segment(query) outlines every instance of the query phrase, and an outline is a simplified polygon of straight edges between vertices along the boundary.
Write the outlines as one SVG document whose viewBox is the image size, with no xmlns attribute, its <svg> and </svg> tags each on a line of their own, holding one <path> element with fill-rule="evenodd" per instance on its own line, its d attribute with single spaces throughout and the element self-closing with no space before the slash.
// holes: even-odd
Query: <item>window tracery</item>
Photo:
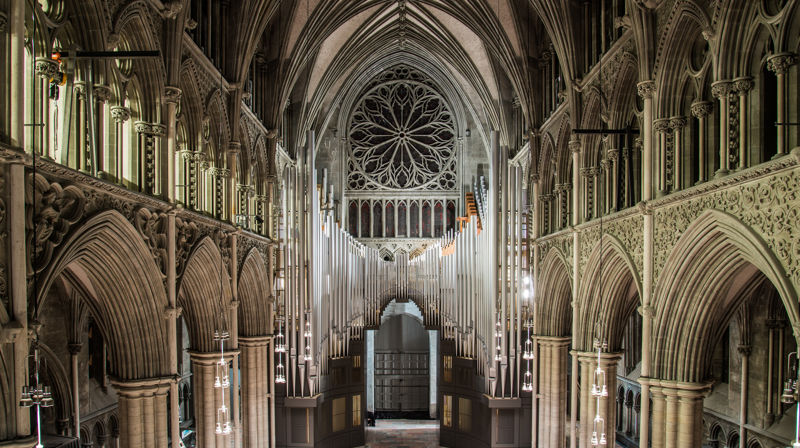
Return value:
<svg viewBox="0 0 800 448">
<path fill-rule="evenodd" d="M 350 145 L 347 186 L 349 190 L 416 190 L 451 191 L 456 189 L 456 136 L 454 120 L 450 107 L 429 79 L 423 73 L 403 65 L 399 65 L 393 69 L 385 71 L 369 84 L 361 98 L 357 103 L 350 119 L 349 139 Z"/>
</svg>

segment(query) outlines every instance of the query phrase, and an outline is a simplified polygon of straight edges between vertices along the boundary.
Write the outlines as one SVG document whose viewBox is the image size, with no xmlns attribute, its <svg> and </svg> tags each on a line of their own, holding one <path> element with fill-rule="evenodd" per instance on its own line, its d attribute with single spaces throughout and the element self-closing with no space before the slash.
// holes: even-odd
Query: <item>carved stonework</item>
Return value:
<svg viewBox="0 0 800 448">
<path fill-rule="evenodd" d="M 26 214 L 27 248 L 33 248 L 32 260 L 28 270 L 29 275 L 40 272 L 48 265 L 57 246 L 61 244 L 71 227 L 83 217 L 86 209 L 87 199 L 83 191 L 75 186 L 62 187 L 59 183 L 51 183 L 44 177 L 37 174 L 35 178 L 29 173 L 26 184 L 33 185 L 33 190 L 26 188 L 26 208 L 30 209 Z"/>
<path fill-rule="evenodd" d="M 693 116 L 699 119 L 707 116 L 713 112 L 713 103 L 708 101 L 699 101 L 701 102 L 696 102 L 691 105 L 691 112 Z"/>
<path fill-rule="evenodd" d="M 176 231 L 176 272 L 179 276 L 183 273 L 186 262 L 193 247 L 201 235 L 200 229 L 195 222 L 176 217 L 175 223 Z"/>
<path fill-rule="evenodd" d="M 167 215 L 164 213 L 155 213 L 145 208 L 141 208 L 135 213 L 134 225 L 141 235 L 143 240 L 150 250 L 152 255 L 164 278 L 166 278 L 167 268 L 167 240 L 166 236 L 167 224 Z"/>
<path fill-rule="evenodd" d="M 733 90 L 733 83 L 728 80 L 715 81 L 717 82 L 712 83 L 711 90 L 712 96 L 715 98 L 720 98 L 729 95 Z"/>
<path fill-rule="evenodd" d="M 767 68 L 777 74 L 784 74 L 788 71 L 789 67 L 796 63 L 796 56 L 791 53 L 779 53 L 769 57 L 767 61 Z"/>
<path fill-rule="evenodd" d="M 656 280 L 663 269 L 667 257 L 679 238 L 700 214 L 709 209 L 718 209 L 735 216 L 749 226 L 760 235 L 777 256 L 796 285 L 800 283 L 800 234 L 793 230 L 800 217 L 800 174 L 796 170 L 781 173 L 769 178 L 738 184 L 702 195 L 686 199 L 672 206 L 655 209 L 656 230 L 654 240 L 654 272 Z"/>
<path fill-rule="evenodd" d="M 130 119 L 130 111 L 128 108 L 121 106 L 112 106 L 110 112 L 112 117 L 116 123 L 123 123 Z"/>
<path fill-rule="evenodd" d="M 47 58 L 37 58 L 35 62 L 35 66 L 34 70 L 37 76 L 47 80 L 53 79 L 58 74 L 59 70 L 59 64 L 55 60 Z"/>
<path fill-rule="evenodd" d="M 103 85 L 95 85 L 93 91 L 93 95 L 95 99 L 99 102 L 104 103 L 108 102 L 112 98 L 112 93 L 111 89 L 107 86 Z"/>
<path fill-rule="evenodd" d="M 1 11 L 0 12 L 0 33 L 1 33 L 6 31 L 7 23 L 7 17 L 5 13 Z"/>
<path fill-rule="evenodd" d="M 734 85 L 733 87 L 735 91 L 739 93 L 739 95 L 743 95 L 753 88 L 754 84 L 752 78 L 748 77 L 740 77 L 742 78 L 737 78 L 733 81 Z"/>
<path fill-rule="evenodd" d="M 178 104 L 180 101 L 182 95 L 182 91 L 178 87 L 166 86 L 164 94 L 164 102 L 168 104 Z"/>
<path fill-rule="evenodd" d="M 166 126 L 161 124 L 138 121 L 134 125 L 137 133 L 142 134 L 147 136 L 160 137 L 164 136 L 166 131 Z"/>
<path fill-rule="evenodd" d="M 651 80 L 647 80 L 649 81 L 644 81 L 637 84 L 637 91 L 638 95 L 644 99 L 652 98 L 655 92 L 656 88 L 655 82 Z"/>
</svg>

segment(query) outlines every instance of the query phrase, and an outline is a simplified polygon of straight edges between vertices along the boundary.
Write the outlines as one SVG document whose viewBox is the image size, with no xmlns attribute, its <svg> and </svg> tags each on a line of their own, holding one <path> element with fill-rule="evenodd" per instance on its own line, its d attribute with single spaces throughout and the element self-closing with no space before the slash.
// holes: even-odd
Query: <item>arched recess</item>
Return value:
<svg viewBox="0 0 800 448">
<path fill-rule="evenodd" d="M 86 304 L 102 332 L 108 338 L 111 372 L 121 380 L 140 379 L 166 376 L 170 374 L 165 313 L 167 301 L 161 273 L 140 235 L 122 215 L 115 211 L 104 211 L 86 220 L 83 225 L 73 230 L 41 275 L 37 310 L 41 310 L 50 288 L 58 277 L 66 273 L 94 293 L 85 295 Z"/>
<path fill-rule="evenodd" d="M 224 264 L 219 250 L 213 240 L 209 237 L 204 237 L 194 248 L 187 261 L 185 269 L 179 280 L 177 302 L 182 308 L 188 330 L 190 342 L 192 350 L 200 352 L 213 352 L 218 347 L 214 340 L 214 332 L 220 330 L 227 322 L 227 313 L 230 308 L 232 294 L 231 289 L 230 277 Z"/>
<path fill-rule="evenodd" d="M 671 252 L 654 290 L 653 363 L 653 373 L 657 379 L 700 383 L 707 376 L 712 352 L 724 329 L 748 295 L 739 293 L 742 289 L 762 275 L 768 279 L 778 292 L 792 326 L 798 325 L 798 312 L 797 293 L 787 277 L 784 268 L 760 236 L 734 217 L 718 210 L 708 210 L 690 225 Z"/>
<path fill-rule="evenodd" d="M 539 274 L 537 278 L 535 327 L 537 335 L 562 337 L 571 334 L 572 316 L 572 280 L 569 273 L 568 265 L 562 253 L 557 248 L 551 248 L 546 255 L 541 265 Z"/>
<path fill-rule="evenodd" d="M 576 341 L 578 350 L 592 351 L 594 337 L 598 337 L 596 331 L 600 330 L 602 339 L 607 339 L 609 352 L 617 352 L 621 350 L 623 334 L 629 318 L 638 305 L 641 287 L 640 277 L 632 260 L 618 239 L 605 233 L 595 245 L 582 275 L 580 288 L 578 294 L 579 309 Z M 599 328 L 595 327 L 600 322 Z"/>
<path fill-rule="evenodd" d="M 247 255 L 240 271 L 238 283 L 238 296 L 239 302 L 237 319 L 239 335 L 248 337 L 263 336 L 272 333 L 273 325 L 272 319 L 273 302 L 274 298 L 272 281 L 267 271 L 265 262 L 260 252 L 256 249 L 252 249 Z"/>
</svg>

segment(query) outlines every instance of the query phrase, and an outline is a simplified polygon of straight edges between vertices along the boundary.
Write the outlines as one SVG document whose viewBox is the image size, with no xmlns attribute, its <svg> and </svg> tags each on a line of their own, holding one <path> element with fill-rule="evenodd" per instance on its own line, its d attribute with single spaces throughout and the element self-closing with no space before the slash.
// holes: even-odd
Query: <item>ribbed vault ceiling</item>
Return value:
<svg viewBox="0 0 800 448">
<path fill-rule="evenodd" d="M 528 69 L 530 62 L 548 40 L 534 7 L 524 0 L 297 0 L 282 2 L 266 23 L 256 56 L 266 60 L 276 80 L 275 107 L 266 125 L 278 125 L 286 103 L 301 104 L 304 111 L 294 118 L 298 121 L 296 138 L 302 141 L 302 129 L 323 129 L 331 123 L 331 115 L 337 113 L 338 103 L 350 90 L 361 91 L 362 72 L 375 71 L 386 64 L 407 58 L 408 64 L 423 59 L 439 68 L 457 87 L 464 108 L 470 111 L 482 134 L 492 128 L 501 130 L 501 142 L 507 131 L 502 126 L 516 97 L 530 123 L 533 105 L 529 104 L 531 88 L 535 83 Z"/>
</svg>

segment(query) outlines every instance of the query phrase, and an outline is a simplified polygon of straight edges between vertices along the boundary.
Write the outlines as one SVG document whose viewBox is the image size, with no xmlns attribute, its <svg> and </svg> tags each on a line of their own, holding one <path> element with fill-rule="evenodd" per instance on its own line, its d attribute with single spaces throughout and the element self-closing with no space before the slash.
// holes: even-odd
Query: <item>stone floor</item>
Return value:
<svg viewBox="0 0 800 448">
<path fill-rule="evenodd" d="M 394 419 L 390 420 L 376 420 L 376 427 L 366 427 L 366 447 L 371 448 L 435 448 L 439 447 L 439 422 L 435 420 L 409 420 Z"/>
</svg>

